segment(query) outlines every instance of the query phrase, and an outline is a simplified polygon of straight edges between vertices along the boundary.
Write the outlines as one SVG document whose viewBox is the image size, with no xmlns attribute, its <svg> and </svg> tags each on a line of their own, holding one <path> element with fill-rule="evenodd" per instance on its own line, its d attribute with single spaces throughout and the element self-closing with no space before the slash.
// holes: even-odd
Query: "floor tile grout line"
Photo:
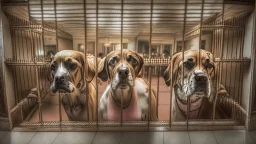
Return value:
<svg viewBox="0 0 256 144">
<path fill-rule="evenodd" d="M 254 143 L 256 144 L 256 139 L 254 139 L 250 132 L 247 130 L 247 131 L 249 134 Z"/>
<path fill-rule="evenodd" d="M 163 144 L 164 144 L 164 136 L 165 132 L 163 130 Z"/>
<path fill-rule="evenodd" d="M 38 132 L 35 132 L 35 133 L 28 143 L 29 144 L 36 134 Z"/>
<path fill-rule="evenodd" d="M 166 132 L 162 131 L 163 135 L 163 144 L 164 144 L 164 133 Z"/>
<path fill-rule="evenodd" d="M 219 144 L 219 143 L 215 136 L 213 131 L 211 131 L 213 135 L 215 140 L 216 140 L 217 144 Z"/>
<path fill-rule="evenodd" d="M 57 138 L 60 134 L 61 132 L 58 133 L 58 134 L 52 142 L 51 144 L 53 144 Z"/>
<path fill-rule="evenodd" d="M 121 144 L 123 137 L 124 132 L 122 132 L 122 134 L 119 144 Z"/>
<path fill-rule="evenodd" d="M 6 131 L 6 132 L 2 138 L 0 139 L 0 143 L 1 142 L 3 138 L 7 135 L 8 132 L 9 134 L 9 131 Z"/>
<path fill-rule="evenodd" d="M 96 136 L 98 132 L 95 132 L 95 134 L 91 144 L 93 144 Z"/>
<path fill-rule="evenodd" d="M 189 139 L 190 144 L 191 144 L 191 141 L 189 131 L 187 131 Z"/>
</svg>

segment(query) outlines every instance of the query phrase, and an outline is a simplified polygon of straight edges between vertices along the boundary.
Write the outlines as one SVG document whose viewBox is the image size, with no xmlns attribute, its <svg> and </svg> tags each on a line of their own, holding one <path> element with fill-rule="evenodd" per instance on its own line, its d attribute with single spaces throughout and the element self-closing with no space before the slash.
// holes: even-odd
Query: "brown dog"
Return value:
<svg viewBox="0 0 256 144">
<path fill-rule="evenodd" d="M 164 73 L 164 78 L 167 86 L 172 86 L 173 93 L 172 102 L 172 118 L 175 120 L 185 120 L 188 114 L 187 109 L 188 106 L 187 101 L 188 97 L 190 97 L 190 106 L 189 119 L 211 119 L 213 114 L 212 115 L 213 109 L 213 101 L 216 95 L 216 91 L 214 78 L 216 74 L 215 69 L 216 65 L 214 61 L 215 59 L 212 53 L 208 51 L 204 50 L 200 50 L 200 62 L 198 61 L 199 55 L 199 50 L 189 50 L 184 52 L 184 61 L 182 61 L 182 52 L 178 53 L 171 57 L 170 63 L 168 67 Z M 225 118 L 227 117 L 217 106 L 216 113 L 216 118 Z M 228 96 L 227 92 L 222 85 L 218 93 L 222 95 Z M 182 66 L 184 66 L 184 80 L 182 85 Z"/>
<path fill-rule="evenodd" d="M 88 120 L 86 121 L 96 120 L 96 109 L 95 88 L 91 81 L 93 80 L 95 74 L 94 61 L 94 57 L 88 55 L 86 58 L 83 53 L 77 51 L 69 50 L 64 50 L 57 53 L 53 58 L 51 65 L 53 80 L 51 87 L 52 92 L 56 93 L 58 91 L 64 93 L 62 99 L 62 103 L 67 114 L 70 120 Z M 86 80 L 84 73 L 89 74 Z"/>
<path fill-rule="evenodd" d="M 130 50 L 124 49 L 122 52 L 122 56 L 120 50 L 113 51 L 100 61 L 99 66 L 99 72 L 98 76 L 104 81 L 109 80 L 109 84 L 107 88 L 103 94 L 100 100 L 99 107 L 99 115 L 100 119 L 105 120 L 120 120 L 121 116 L 121 104 L 123 107 L 123 120 L 146 120 L 148 119 L 153 120 L 157 120 L 156 109 L 156 98 L 155 93 L 151 90 L 151 100 L 150 119 L 149 116 L 149 91 L 148 84 L 141 78 L 137 78 L 143 65 L 143 58 L 135 52 Z"/>
</svg>

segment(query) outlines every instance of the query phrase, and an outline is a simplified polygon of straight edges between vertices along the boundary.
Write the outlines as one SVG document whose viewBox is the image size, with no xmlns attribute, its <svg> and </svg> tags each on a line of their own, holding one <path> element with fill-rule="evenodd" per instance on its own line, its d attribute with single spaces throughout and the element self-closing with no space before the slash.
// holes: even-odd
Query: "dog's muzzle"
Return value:
<svg viewBox="0 0 256 144">
<path fill-rule="evenodd" d="M 195 70 L 193 73 L 192 80 L 194 84 L 193 83 L 195 90 L 195 94 L 200 95 L 198 96 L 202 96 L 207 95 L 207 91 L 209 91 L 208 88 L 208 83 L 209 85 L 207 74 L 200 70 Z"/>
<path fill-rule="evenodd" d="M 120 83 L 119 88 L 123 89 L 127 88 L 128 84 L 129 71 L 128 67 L 120 67 L 117 69 L 119 80 L 120 78 Z"/>
<path fill-rule="evenodd" d="M 54 81 L 52 85 L 51 84 L 51 88 L 52 92 L 56 93 L 58 91 L 65 93 L 70 93 L 74 91 L 74 90 L 71 84 L 69 83 L 72 83 L 68 80 L 67 76 L 61 75 L 57 76 L 54 77 Z"/>
</svg>

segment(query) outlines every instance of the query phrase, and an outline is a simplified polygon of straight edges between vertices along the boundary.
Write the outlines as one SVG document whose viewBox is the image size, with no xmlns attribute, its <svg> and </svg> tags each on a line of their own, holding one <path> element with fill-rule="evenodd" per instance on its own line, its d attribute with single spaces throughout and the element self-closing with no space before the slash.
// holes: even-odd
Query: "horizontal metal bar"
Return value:
<svg viewBox="0 0 256 144">
<path fill-rule="evenodd" d="M 11 61 L 8 59 L 9 60 L 5 60 L 5 64 L 9 66 L 41 66 L 49 64 L 50 63 L 45 62 L 41 62 L 29 61 L 20 61 L 22 60 L 18 61 Z"/>
<path fill-rule="evenodd" d="M 215 61 L 218 62 L 251 62 L 251 59 L 247 58 L 238 59 L 232 58 L 216 58 Z"/>
<path fill-rule="evenodd" d="M 236 120 L 229 119 L 223 120 L 206 120 L 200 119 L 198 120 L 190 120 L 189 123 L 190 126 L 232 126 L 241 125 L 241 122 Z M 61 124 L 64 128 L 65 126 L 68 127 L 96 127 L 96 122 L 75 121 L 62 121 Z M 41 126 L 41 127 L 48 126 L 46 127 L 53 126 L 59 126 L 61 122 L 57 121 L 49 121 L 47 122 L 24 122 L 17 126 L 24 127 L 32 127 Z M 147 126 L 148 123 L 145 121 L 123 121 L 123 127 L 128 127 L 126 126 L 133 127 L 143 127 Z M 118 127 L 120 126 L 120 122 L 118 121 L 99 121 L 98 123 L 99 127 Z M 151 121 L 150 124 L 151 127 L 163 127 L 163 126 L 167 127 L 170 125 L 170 121 Z M 172 126 L 186 126 L 186 121 L 172 121 Z"/>
</svg>

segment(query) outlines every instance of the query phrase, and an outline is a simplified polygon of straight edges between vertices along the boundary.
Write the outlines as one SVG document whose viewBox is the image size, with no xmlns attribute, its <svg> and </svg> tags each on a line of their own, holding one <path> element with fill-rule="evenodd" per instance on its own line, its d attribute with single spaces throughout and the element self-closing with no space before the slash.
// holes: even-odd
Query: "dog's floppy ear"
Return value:
<svg viewBox="0 0 256 144">
<path fill-rule="evenodd" d="M 88 56 L 87 58 L 87 62 L 86 69 L 88 74 L 87 77 L 86 81 L 89 82 L 91 82 L 93 79 L 95 75 L 95 64 L 93 62 L 94 60 L 95 62 L 94 57 Z"/>
<path fill-rule="evenodd" d="M 79 53 L 82 57 L 81 61 L 80 61 L 82 65 L 82 67 L 83 67 L 81 72 L 84 76 L 83 76 L 87 82 L 91 82 L 93 79 L 95 75 L 95 68 L 94 64 L 93 60 L 94 62 L 94 57 L 92 56 L 85 56 L 84 53 Z M 87 73 L 87 78 L 85 78 L 85 73 Z"/>
<path fill-rule="evenodd" d="M 180 52 L 174 55 L 170 58 L 168 67 L 167 68 L 164 73 L 163 77 L 167 86 L 169 86 L 173 83 L 175 83 L 177 76 L 179 68 L 179 63 L 181 60 L 181 55 L 182 53 Z M 172 74 L 172 78 L 171 76 Z"/>
<path fill-rule="evenodd" d="M 139 66 L 137 72 L 136 70 L 136 75 L 137 77 L 141 77 L 143 75 L 142 70 L 143 64 L 144 66 L 144 61 L 142 56 L 135 52 L 136 57 L 139 59 Z"/>
<path fill-rule="evenodd" d="M 109 80 L 108 79 L 107 64 L 106 57 L 105 57 L 99 61 L 98 66 L 98 76 L 101 80 L 105 82 L 105 81 Z"/>
</svg>

